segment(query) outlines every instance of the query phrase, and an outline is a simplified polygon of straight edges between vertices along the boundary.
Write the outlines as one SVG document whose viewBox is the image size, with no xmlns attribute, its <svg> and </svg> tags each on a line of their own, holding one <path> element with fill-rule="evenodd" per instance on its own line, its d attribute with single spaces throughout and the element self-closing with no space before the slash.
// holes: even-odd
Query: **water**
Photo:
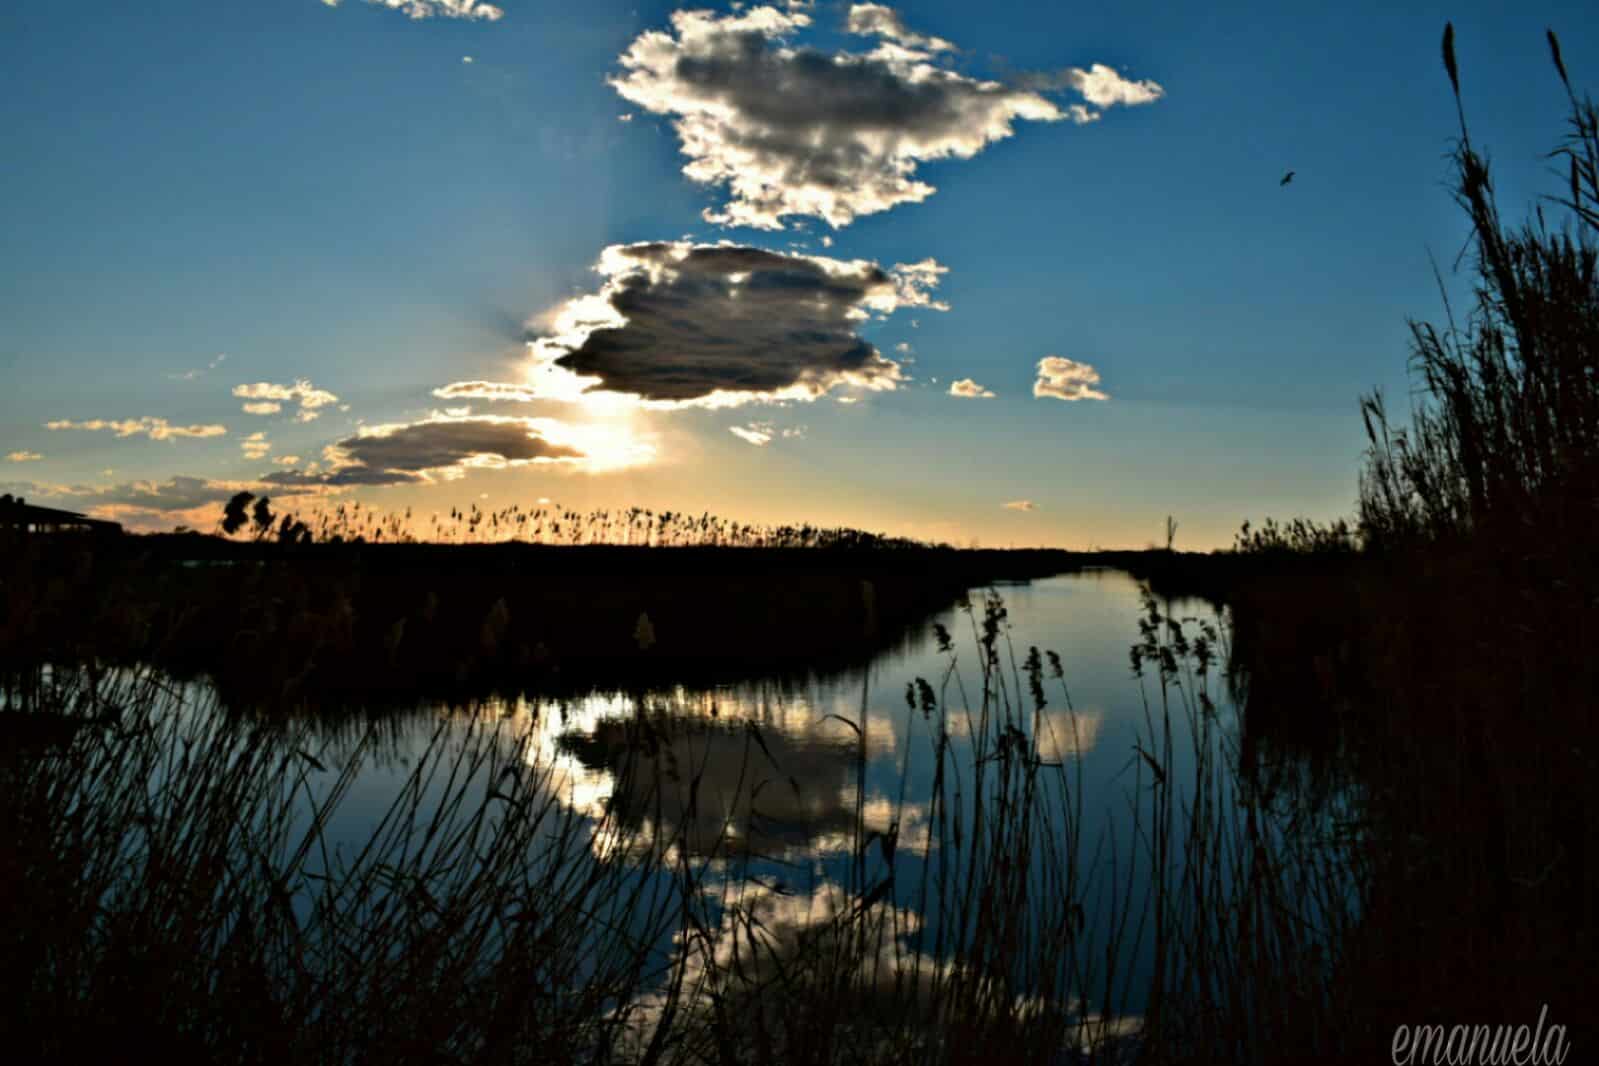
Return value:
<svg viewBox="0 0 1599 1066">
<path fill-rule="evenodd" d="M 647 940 L 658 964 L 644 997 L 658 994 L 674 961 L 693 959 L 687 983 L 732 968 L 743 945 L 776 968 L 871 905 L 884 983 L 909 967 L 924 981 L 963 954 L 1002 973 L 1007 994 L 1069 1002 L 1085 1015 L 1136 1016 L 1144 1010 L 1157 958 L 1148 907 L 1161 863 L 1168 881 L 1185 860 L 1180 839 L 1162 853 L 1151 838 L 1150 804 L 1165 793 L 1181 812 L 1217 768 L 1193 732 L 1212 729 L 1223 748 L 1236 739 L 1237 720 L 1217 676 L 1194 676 L 1192 656 L 1162 685 L 1155 665 L 1135 677 L 1129 654 L 1147 614 L 1137 583 L 1123 573 L 1103 571 L 1004 587 L 984 700 L 984 594 L 974 589 L 970 610 L 950 609 L 895 648 L 843 674 L 809 680 L 492 701 L 469 707 L 430 706 L 376 720 L 330 709 L 294 726 L 287 755 L 305 769 L 292 841 L 309 826 L 309 810 L 341 787 L 305 870 L 335 877 L 357 865 L 381 824 L 391 858 L 400 852 L 452 878 L 483 855 L 448 832 L 402 839 L 406 825 L 459 824 L 514 773 L 531 777 L 561 815 L 523 842 L 546 867 L 571 868 L 574 880 L 619 865 L 627 874 L 585 905 L 594 956 L 616 932 Z M 1162 603 L 1165 616 L 1190 619 L 1188 638 L 1219 621 L 1208 604 Z M 990 905 L 1003 911 L 985 964 L 971 928 Z M 1033 692 L 1027 662 L 1034 648 L 1059 654 L 1060 678 L 1047 657 L 1040 664 L 1041 693 Z M 189 691 L 180 714 L 202 717 L 226 712 Z M 294 905 L 309 920 L 316 886 L 307 881 Z M 675 892 L 689 897 L 689 911 L 656 906 Z M 1064 935 L 1072 947 L 1065 956 L 1039 947 Z"/>
<path fill-rule="evenodd" d="M 575 699 L 496 702 L 472 710 L 428 708 L 387 724 L 326 829 L 341 854 L 359 850 L 440 731 L 444 738 L 488 722 L 524 742 L 519 757 L 542 772 L 565 808 L 589 820 L 669 843 L 666 866 L 674 859 L 701 865 L 708 919 L 725 921 L 730 909 L 754 915 L 780 938 L 826 922 L 887 876 L 884 836 L 890 836 L 898 866 L 888 900 L 897 907 L 901 948 L 925 953 L 938 938 L 943 895 L 921 888 L 924 871 L 942 861 L 961 871 L 997 860 L 935 824 L 936 743 L 940 727 L 948 731 L 946 792 L 974 789 L 975 733 L 982 732 L 982 592 L 974 590 L 970 613 L 956 607 L 931 620 L 913 639 L 846 674 L 811 681 L 595 694 Z M 1081 850 L 1079 865 L 1098 871 L 1077 886 L 1088 947 L 1103 948 L 1126 894 L 1141 896 L 1149 872 L 1135 835 L 1134 810 L 1146 798 L 1152 775 L 1136 751 L 1160 743 L 1158 684 L 1134 677 L 1128 658 L 1143 611 L 1137 583 L 1123 573 L 1105 571 L 999 588 L 1007 614 L 996 643 L 1000 697 L 989 710 L 990 749 L 1003 702 L 1043 763 L 1040 806 L 1060 822 L 1075 815 L 1078 825 L 1040 830 Z M 1129 942 L 1119 1006 L 1138 1010 L 1150 956 L 1146 939 L 1136 950 Z M 1059 654 L 1062 680 L 1044 670 L 1045 706 L 1037 711 L 1023 663 L 1032 647 Z M 1161 761 L 1167 775 L 1192 775 L 1191 747 L 1179 736 Z M 321 750 L 325 783 L 348 758 L 354 729 Z M 907 705 L 906 686 L 920 677 L 937 695 L 943 714 Z M 1214 609 L 1197 601 L 1162 605 L 1167 614 L 1216 622 Z M 1034 894 L 1047 891 L 1058 853 L 1035 856 Z M 952 651 L 938 648 L 935 622 L 951 634 Z M 1100 988 L 1091 1001 L 1119 994 Z"/>
</svg>

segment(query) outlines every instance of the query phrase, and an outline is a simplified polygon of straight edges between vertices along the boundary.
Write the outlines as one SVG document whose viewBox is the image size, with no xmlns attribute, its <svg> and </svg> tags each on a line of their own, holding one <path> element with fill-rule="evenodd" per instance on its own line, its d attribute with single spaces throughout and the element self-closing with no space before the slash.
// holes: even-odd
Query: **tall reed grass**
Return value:
<svg viewBox="0 0 1599 1066">
<path fill-rule="evenodd" d="M 807 523 L 772 525 L 741 522 L 709 514 L 642 508 L 575 510 L 551 502 L 486 509 L 474 503 L 445 512 L 388 509 L 355 501 L 315 505 L 300 514 L 271 515 L 269 498 L 241 492 L 232 499 L 217 530 L 227 536 L 292 543 L 389 543 L 482 544 L 510 542 L 551 545 L 609 545 L 651 547 L 719 547 L 846 550 L 948 547 L 944 545 L 845 527 L 822 527 Z"/>
<path fill-rule="evenodd" d="M 1553 31 L 1547 35 L 1551 59 L 1568 104 L 1568 137 L 1552 154 L 1566 172 L 1566 189 L 1544 201 L 1561 213 L 1554 227 L 1546 221 L 1542 203 L 1519 229 L 1506 223 L 1499 212 L 1488 161 L 1472 141 L 1462 107 L 1453 158 L 1455 199 L 1472 223 L 1473 304 L 1462 320 L 1448 306 L 1445 326 L 1412 322 L 1412 365 L 1423 387 L 1407 427 L 1393 427 L 1380 392 L 1361 400 L 1370 447 L 1360 483 L 1359 520 L 1363 535 L 1375 546 L 1458 539 L 1468 534 L 1519 541 L 1560 537 L 1564 543 L 1588 535 L 1599 499 L 1599 240 L 1599 108 L 1574 91 Z M 1459 106 L 1461 94 L 1451 27 L 1446 27 L 1443 59 Z"/>
</svg>

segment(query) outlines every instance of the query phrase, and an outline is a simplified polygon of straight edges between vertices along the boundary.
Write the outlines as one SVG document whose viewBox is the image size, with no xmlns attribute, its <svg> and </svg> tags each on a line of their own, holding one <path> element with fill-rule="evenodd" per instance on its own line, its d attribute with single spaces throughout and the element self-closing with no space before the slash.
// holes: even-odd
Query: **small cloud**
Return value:
<svg viewBox="0 0 1599 1066">
<path fill-rule="evenodd" d="M 207 371 L 217 369 L 227 358 L 226 353 L 221 353 L 211 360 L 206 367 L 187 370 L 182 372 L 167 374 L 168 378 L 174 380 L 195 380 Z"/>
<path fill-rule="evenodd" d="M 1003 503 L 1002 506 L 1005 509 L 1023 512 L 1031 512 L 1037 509 L 1036 504 L 1030 500 L 1016 500 Z"/>
<path fill-rule="evenodd" d="M 1092 387 L 1100 383 L 1100 375 L 1092 366 L 1059 356 L 1047 356 L 1039 360 L 1037 367 L 1037 377 L 1033 389 L 1034 397 L 1050 397 L 1068 401 L 1075 401 L 1087 399 L 1108 400 L 1110 396 Z"/>
<path fill-rule="evenodd" d="M 298 466 L 301 462 L 301 457 L 297 455 L 282 455 L 273 458 L 271 461 L 276 465 L 288 467 L 293 467 Z"/>
<path fill-rule="evenodd" d="M 869 3 L 852 5 L 848 14 L 847 29 L 849 33 L 864 36 L 877 36 L 914 50 L 925 52 L 955 51 L 955 46 L 947 40 L 914 33 L 908 30 L 900 13 L 884 5 Z"/>
<path fill-rule="evenodd" d="M 174 426 L 169 424 L 166 419 L 147 416 L 139 419 L 121 420 L 107 420 L 97 419 L 77 422 L 68 420 L 58 420 L 47 422 L 45 427 L 51 430 L 111 431 L 121 438 L 142 435 L 154 440 L 170 440 L 180 438 L 205 438 L 226 435 L 226 427 L 215 424 L 200 424 L 185 426 Z"/>
<path fill-rule="evenodd" d="M 733 426 L 728 428 L 731 433 L 750 444 L 759 447 L 763 447 L 770 443 L 773 437 L 771 423 L 752 423 L 747 426 Z"/>
<path fill-rule="evenodd" d="M 258 460 L 264 457 L 271 451 L 272 445 L 267 439 L 264 432 L 256 432 L 243 439 L 240 443 L 241 450 L 245 457 L 252 460 Z"/>
<path fill-rule="evenodd" d="M 1089 69 L 1067 68 L 1057 73 L 1024 75 L 1020 82 L 1026 87 L 1045 92 L 1071 90 L 1082 96 L 1089 104 L 1102 109 L 1114 106 L 1139 106 L 1156 102 L 1166 94 L 1164 88 L 1154 81 L 1135 81 L 1125 77 L 1108 65 L 1094 62 Z M 1079 123 L 1097 120 L 1100 114 L 1079 107 L 1083 113 L 1071 116 Z"/>
<path fill-rule="evenodd" d="M 465 55 L 461 57 L 461 62 L 466 65 L 472 65 L 475 61 L 474 57 L 470 55 Z"/>
<path fill-rule="evenodd" d="M 7 461 L 14 463 L 22 463 L 42 460 L 43 456 L 40 453 L 23 450 L 9 452 L 6 457 Z"/>
<path fill-rule="evenodd" d="M 538 392 L 531 386 L 509 383 L 481 381 L 466 381 L 453 383 L 434 389 L 432 395 L 442 399 L 472 399 L 509 402 L 530 402 L 539 398 Z"/>
<path fill-rule="evenodd" d="M 629 123 L 633 121 L 634 117 L 633 113 L 622 113 L 617 116 L 619 122 Z"/>
<path fill-rule="evenodd" d="M 368 4 L 402 12 L 415 21 L 437 17 L 472 20 L 497 21 L 503 17 L 505 11 L 497 6 L 476 0 L 365 0 Z M 337 8 L 342 0 L 322 0 L 323 4 L 331 8 Z"/>
<path fill-rule="evenodd" d="M 290 385 L 260 382 L 235 386 L 232 390 L 232 396 L 248 401 L 241 408 L 247 413 L 261 415 L 275 414 L 281 411 L 283 403 L 292 402 L 298 405 L 297 421 L 310 422 L 319 417 L 321 408 L 338 403 L 340 398 L 329 391 L 317 388 L 308 379 L 299 379 Z"/>
<path fill-rule="evenodd" d="M 754 446 L 763 447 L 775 439 L 801 439 L 805 436 L 807 426 L 801 425 L 777 429 L 772 422 L 751 422 L 746 425 L 729 427 L 730 432 Z"/>
<path fill-rule="evenodd" d="M 995 393 L 977 383 L 972 378 L 957 380 L 951 384 L 948 391 L 951 396 L 962 398 L 995 398 Z"/>
</svg>

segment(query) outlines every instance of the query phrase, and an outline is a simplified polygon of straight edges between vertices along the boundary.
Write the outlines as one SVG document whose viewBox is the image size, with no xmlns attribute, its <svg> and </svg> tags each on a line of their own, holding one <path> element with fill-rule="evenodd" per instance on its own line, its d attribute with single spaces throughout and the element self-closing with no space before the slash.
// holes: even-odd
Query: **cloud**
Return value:
<svg viewBox="0 0 1599 1066">
<path fill-rule="evenodd" d="M 296 455 L 282 455 L 273 458 L 272 462 L 276 465 L 288 467 L 294 467 L 299 465 L 302 461 L 300 456 Z"/>
<path fill-rule="evenodd" d="M 205 368 L 197 368 L 166 375 L 173 380 L 195 380 L 207 371 L 217 369 L 227 358 L 227 353 L 221 353 L 209 362 Z"/>
<path fill-rule="evenodd" d="M 44 457 L 39 453 L 25 450 L 11 451 L 6 456 L 7 461 L 14 463 L 21 463 L 41 460 Z"/>
<path fill-rule="evenodd" d="M 141 480 L 109 485 L 55 485 L 26 482 L 6 484 L 0 487 L 32 499 L 48 499 L 52 504 L 118 520 L 165 517 L 168 528 L 175 519 L 205 519 L 201 509 L 214 509 L 240 491 L 262 492 L 268 487 L 257 481 L 226 481 L 181 475 L 163 481 Z"/>
<path fill-rule="evenodd" d="M 245 414 L 268 415 L 280 412 L 285 401 L 298 404 L 297 421 L 310 422 L 320 416 L 322 408 L 339 402 L 339 397 L 329 391 L 316 388 L 308 379 L 298 379 L 291 386 L 262 382 L 234 386 L 232 396 L 248 401 L 241 406 Z"/>
<path fill-rule="evenodd" d="M 214 480 L 189 476 L 175 476 L 165 481 L 135 481 L 91 490 L 80 498 L 100 506 L 111 504 L 163 512 L 189 510 L 208 503 L 223 502 L 246 487 L 243 483 Z"/>
<path fill-rule="evenodd" d="M 1034 397 L 1051 397 L 1068 401 L 1088 399 L 1107 400 L 1110 396 L 1092 387 L 1100 383 L 1100 375 L 1092 366 L 1059 356 L 1047 356 L 1039 360 L 1037 367 L 1037 377 L 1033 389 Z"/>
<path fill-rule="evenodd" d="M 775 439 L 799 439 L 805 437 L 806 427 L 802 425 L 778 429 L 771 421 L 754 421 L 745 425 L 728 427 L 730 432 L 754 446 L 763 447 Z"/>
<path fill-rule="evenodd" d="M 817 216 L 838 229 L 859 217 L 928 198 L 936 189 L 916 176 L 920 163 L 950 158 L 969 159 L 991 144 L 1012 136 L 1017 120 L 1093 122 L 1111 104 L 1146 103 L 1162 92 L 1154 82 L 1125 82 L 1108 67 L 1032 76 L 1033 84 L 980 80 L 947 68 L 955 45 L 908 30 L 898 12 L 882 5 L 860 4 L 849 10 L 848 30 L 879 41 L 871 53 L 829 52 L 787 43 L 812 23 L 805 11 L 760 6 L 725 15 L 702 10 L 673 12 L 671 29 L 643 32 L 619 57 L 620 72 L 608 80 L 622 97 L 650 113 L 671 116 L 691 181 L 727 189 L 727 203 L 704 213 L 709 222 L 782 230 L 784 216 Z M 1069 92 L 1085 101 L 1062 105 L 1045 94 Z"/>
<path fill-rule="evenodd" d="M 729 427 L 730 432 L 746 442 L 758 447 L 762 447 L 768 444 L 772 439 L 770 424 L 765 424 L 764 428 L 759 423 L 753 423 L 747 426 L 735 426 Z"/>
<path fill-rule="evenodd" d="M 951 396 L 963 398 L 995 398 L 995 393 L 977 383 L 971 378 L 956 380 L 950 386 L 948 391 Z"/>
<path fill-rule="evenodd" d="M 446 417 L 440 420 L 372 427 L 338 443 L 355 463 L 375 469 L 424 471 L 448 468 L 478 457 L 493 456 L 509 463 L 582 458 L 581 451 L 551 442 L 531 419 L 488 417 Z"/>
<path fill-rule="evenodd" d="M 1136 106 L 1156 102 L 1164 96 L 1164 88 L 1152 81 L 1136 81 L 1126 78 L 1113 68 L 1096 62 L 1087 71 L 1077 68 L 1068 68 L 1057 73 L 1023 75 L 1019 80 L 1020 84 L 1038 91 L 1072 90 L 1082 96 L 1088 103 L 1100 108 L 1115 106 Z"/>
<path fill-rule="evenodd" d="M 414 21 L 436 17 L 488 21 L 497 21 L 503 17 L 505 11 L 497 6 L 476 0 L 365 0 L 366 3 L 403 12 Z M 321 0 L 329 8 L 338 6 L 341 0 Z"/>
<path fill-rule="evenodd" d="M 266 456 L 271 450 L 272 446 L 263 432 L 255 432 L 240 442 L 240 447 L 245 457 L 252 460 L 258 460 Z"/>
<path fill-rule="evenodd" d="M 916 34 L 907 29 L 900 14 L 892 8 L 878 4 L 854 4 L 849 10 L 846 29 L 853 34 L 867 36 L 878 36 L 915 50 L 927 52 L 954 51 L 956 46 L 945 40 Z"/>
<path fill-rule="evenodd" d="M 733 244 L 697 245 L 685 241 L 616 245 L 605 249 L 596 268 L 606 279 L 599 292 L 570 299 L 550 316 L 549 334 L 529 344 L 533 362 L 524 387 L 470 381 L 446 386 L 436 394 L 451 398 L 551 399 L 573 401 L 613 394 L 655 408 L 736 406 L 744 403 L 815 399 L 840 386 L 891 391 L 904 379 L 900 367 L 855 332 L 862 323 L 904 307 L 948 308 L 930 296 L 946 269 L 931 259 L 885 269 L 873 262 L 787 254 Z"/>
<path fill-rule="evenodd" d="M 521 402 L 530 402 L 540 398 L 537 391 L 532 386 L 507 383 L 480 381 L 466 381 L 453 383 L 433 390 L 433 396 L 443 399 L 476 399 L 492 401 Z"/>
<path fill-rule="evenodd" d="M 559 464 L 595 471 L 642 464 L 653 458 L 653 446 L 604 425 L 574 426 L 553 419 L 497 416 L 457 416 L 437 412 L 423 421 L 367 427 L 324 450 L 330 466 L 326 471 L 290 470 L 271 472 L 261 479 L 270 484 L 302 486 L 382 485 L 453 480 L 476 468 L 520 467 L 535 464 Z"/>
<path fill-rule="evenodd" d="M 274 471 L 263 475 L 260 481 L 271 486 L 293 488 L 329 487 L 334 488 L 386 486 L 400 484 L 427 483 L 430 479 L 417 472 L 376 470 L 359 466 L 353 466 L 335 471 L 320 472 L 307 469 Z"/>
<path fill-rule="evenodd" d="M 1037 509 L 1036 504 L 1030 500 L 1016 500 L 1003 503 L 1002 506 L 1005 509 L 1026 512 L 1031 512 Z"/>
<path fill-rule="evenodd" d="M 46 428 L 53 430 L 111 431 L 123 438 L 139 435 L 147 436 L 153 440 L 170 440 L 180 438 L 207 438 L 225 435 L 227 431 L 225 426 L 214 424 L 200 424 L 185 426 L 172 426 L 163 418 L 146 416 L 138 419 L 122 420 L 107 420 L 97 419 L 78 422 L 67 420 L 55 420 L 46 423 Z"/>
</svg>

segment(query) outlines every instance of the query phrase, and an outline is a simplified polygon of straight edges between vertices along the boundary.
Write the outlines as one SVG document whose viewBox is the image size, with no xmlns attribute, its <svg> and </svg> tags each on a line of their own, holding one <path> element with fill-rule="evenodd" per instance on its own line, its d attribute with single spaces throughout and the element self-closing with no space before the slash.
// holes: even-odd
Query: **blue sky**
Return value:
<svg viewBox="0 0 1599 1066">
<path fill-rule="evenodd" d="M 1490 151 L 1508 217 L 1557 186 L 1544 157 L 1562 135 L 1563 101 L 1542 33 L 1553 26 L 1579 89 L 1599 72 L 1599 23 L 1586 5 L 1083 5 L 926 3 L 854 13 L 846 3 L 708 10 L 696 43 L 673 5 L 500 1 L 500 19 L 462 17 L 417 0 L 418 17 L 364 0 L 169 0 L 161 4 L 8 5 L 0 13 L 0 123 L 8 148 L 0 175 L 0 481 L 31 498 L 116 515 L 142 529 L 211 522 L 218 499 L 244 485 L 310 508 L 321 498 L 439 509 L 474 501 L 707 510 L 746 521 L 846 524 L 968 543 L 1142 546 L 1175 514 L 1179 546 L 1223 546 L 1244 519 L 1350 513 L 1362 443 L 1357 396 L 1378 385 L 1403 409 L 1408 319 L 1442 316 L 1428 255 L 1448 273 L 1467 231 L 1443 183 L 1456 118 L 1438 54 L 1443 22 L 1453 19 L 1472 137 Z M 683 173 L 696 158 L 706 173 L 766 173 L 758 196 Z M 1025 114 L 1045 102 L 1059 119 L 1011 118 L 1008 137 L 973 132 L 1005 106 Z M 1057 395 L 1034 395 L 1045 357 L 1068 361 Z M 881 53 L 837 86 L 835 55 Z M 474 381 L 518 387 L 513 400 L 459 387 Z M 994 397 L 961 398 L 949 386 L 968 378 Z M 695 150 L 678 127 L 696 114 L 704 124 Z M 600 306 L 612 327 L 571 326 Z M 804 92 L 761 80 L 804 75 Z M 637 62 L 653 40 L 668 60 Z"/>
</svg>

